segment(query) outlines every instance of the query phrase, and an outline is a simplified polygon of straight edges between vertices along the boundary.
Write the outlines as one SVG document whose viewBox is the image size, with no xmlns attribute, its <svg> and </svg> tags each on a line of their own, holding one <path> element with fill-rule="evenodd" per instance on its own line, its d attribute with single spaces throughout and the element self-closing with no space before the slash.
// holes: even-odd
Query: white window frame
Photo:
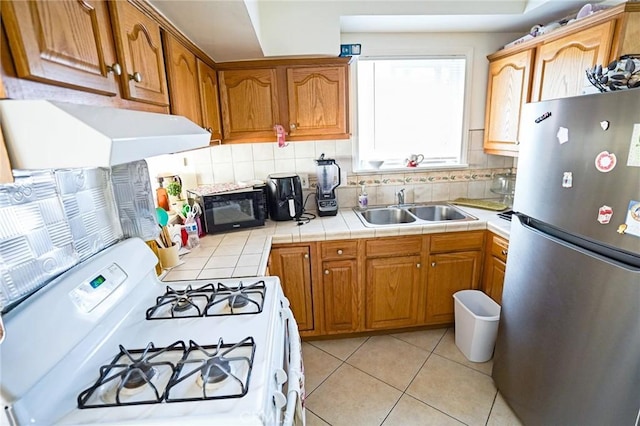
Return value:
<svg viewBox="0 0 640 426">
<path fill-rule="evenodd" d="M 355 173 L 402 173 L 421 172 L 433 170 L 440 170 L 463 169 L 469 168 L 468 160 L 469 130 L 472 88 L 473 48 L 444 54 L 441 50 L 433 53 L 428 52 L 417 55 L 409 55 L 395 56 L 387 55 L 363 56 L 352 64 L 351 85 L 352 113 L 353 132 L 352 137 L 352 168 Z M 359 60 L 410 59 L 437 59 L 440 58 L 465 58 L 465 80 L 461 148 L 459 162 L 454 164 L 450 163 L 424 163 L 416 167 L 383 167 L 379 169 L 363 163 L 359 157 L 360 136 L 358 118 L 358 94 L 357 69 Z"/>
</svg>

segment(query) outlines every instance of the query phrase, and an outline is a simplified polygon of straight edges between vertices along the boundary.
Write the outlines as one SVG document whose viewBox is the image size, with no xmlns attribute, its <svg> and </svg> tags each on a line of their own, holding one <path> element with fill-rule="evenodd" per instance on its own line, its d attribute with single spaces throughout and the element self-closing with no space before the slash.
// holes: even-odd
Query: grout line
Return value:
<svg viewBox="0 0 640 426">
<path fill-rule="evenodd" d="M 496 389 L 496 393 L 494 396 L 487 418 L 485 422 L 485 426 L 488 426 L 489 418 L 490 420 L 497 398 L 498 392 Z"/>
</svg>

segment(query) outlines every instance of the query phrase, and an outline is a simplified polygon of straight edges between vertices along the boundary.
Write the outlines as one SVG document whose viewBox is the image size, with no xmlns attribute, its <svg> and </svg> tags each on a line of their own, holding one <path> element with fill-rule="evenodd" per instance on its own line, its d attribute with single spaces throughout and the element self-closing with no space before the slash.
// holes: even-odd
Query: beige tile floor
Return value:
<svg viewBox="0 0 640 426">
<path fill-rule="evenodd" d="M 499 394 L 491 378 L 492 362 L 478 363 L 469 362 L 456 346 L 453 328 L 364 337 L 303 342 L 303 350 L 306 384 L 306 417 L 308 425 L 357 426 L 463 425 L 518 426 L 522 425 Z"/>
</svg>

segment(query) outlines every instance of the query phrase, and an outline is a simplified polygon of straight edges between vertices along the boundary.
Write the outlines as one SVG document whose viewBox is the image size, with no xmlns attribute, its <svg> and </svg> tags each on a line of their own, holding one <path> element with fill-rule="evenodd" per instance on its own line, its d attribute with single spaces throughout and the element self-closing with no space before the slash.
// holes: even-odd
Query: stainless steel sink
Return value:
<svg viewBox="0 0 640 426">
<path fill-rule="evenodd" d="M 362 212 L 358 212 L 360 215 L 367 223 L 375 225 L 385 225 L 409 223 L 415 222 L 416 218 L 410 214 L 404 209 L 390 207 L 392 208 L 380 208 L 370 209 Z"/>
<path fill-rule="evenodd" d="M 411 213 L 420 219 L 428 221 L 439 221 L 464 220 L 466 216 L 454 207 L 447 205 L 428 205 L 426 206 L 421 206 L 411 207 L 406 209 Z"/>
<path fill-rule="evenodd" d="M 439 222 L 466 221 L 478 220 L 477 218 L 466 213 L 451 205 L 440 203 L 431 203 L 422 205 L 402 205 L 382 207 L 373 207 L 363 211 L 354 208 L 356 214 L 364 225 L 368 227 L 376 227 L 406 225 L 419 225 Z"/>
</svg>

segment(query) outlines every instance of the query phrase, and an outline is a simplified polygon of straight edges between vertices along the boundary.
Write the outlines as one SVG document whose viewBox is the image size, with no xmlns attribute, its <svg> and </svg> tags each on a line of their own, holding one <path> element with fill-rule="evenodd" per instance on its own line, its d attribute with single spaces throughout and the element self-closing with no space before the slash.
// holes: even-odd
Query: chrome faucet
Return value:
<svg viewBox="0 0 640 426">
<path fill-rule="evenodd" d="M 405 188 L 401 188 L 397 193 L 396 192 L 398 205 L 402 205 L 405 204 L 405 193 L 404 195 Z"/>
</svg>

